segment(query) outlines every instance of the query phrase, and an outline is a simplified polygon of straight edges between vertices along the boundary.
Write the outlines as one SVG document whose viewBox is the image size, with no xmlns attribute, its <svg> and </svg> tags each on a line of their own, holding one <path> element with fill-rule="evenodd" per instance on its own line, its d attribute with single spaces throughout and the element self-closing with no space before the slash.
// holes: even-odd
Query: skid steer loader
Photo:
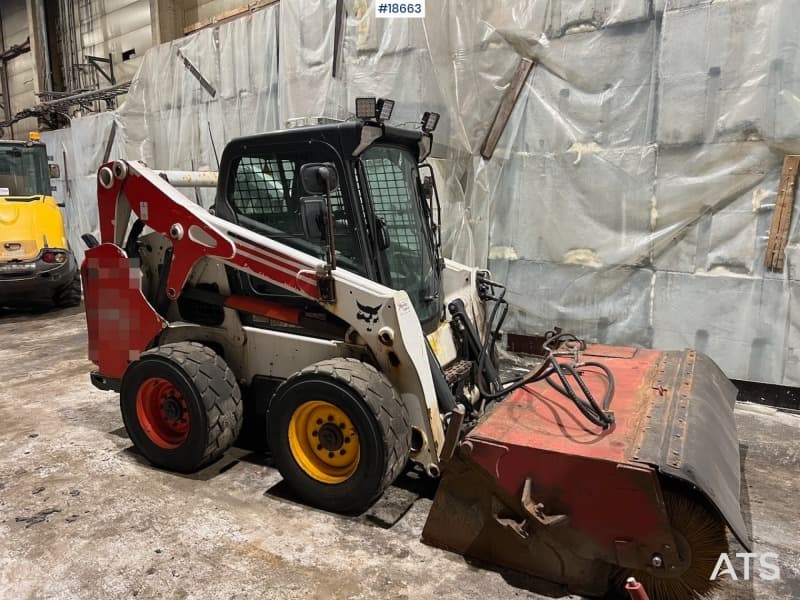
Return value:
<svg viewBox="0 0 800 600">
<path fill-rule="evenodd" d="M 156 171 L 137 161 L 115 161 L 98 168 L 98 206 L 102 244 L 90 236 L 82 272 L 94 386 L 119 392 L 123 419 L 132 443 L 153 465 L 189 473 L 219 458 L 236 439 L 246 418 L 265 430 L 277 469 L 301 500 L 327 510 L 349 513 L 365 510 L 409 463 L 440 482 L 422 540 L 494 565 L 558 582 L 574 592 L 598 595 L 623 589 L 627 577 L 636 576 L 655 598 L 687 598 L 710 589 L 709 576 L 720 553 L 727 550 L 726 525 L 746 548 L 750 544 L 739 505 L 739 451 L 733 413 L 735 388 L 704 354 L 591 345 L 556 329 L 542 345 L 543 358 L 525 375 L 511 382 L 502 380 L 494 348 L 507 307 L 504 288 L 486 272 L 442 258 L 440 247 L 440 207 L 432 169 L 426 164 L 438 115 L 426 112 L 417 130 L 389 126 L 390 101 L 358 100 L 356 121 L 267 133 L 232 140 L 222 154 L 213 208 L 205 210 L 176 189 L 215 180 L 210 174 Z"/>
</svg>

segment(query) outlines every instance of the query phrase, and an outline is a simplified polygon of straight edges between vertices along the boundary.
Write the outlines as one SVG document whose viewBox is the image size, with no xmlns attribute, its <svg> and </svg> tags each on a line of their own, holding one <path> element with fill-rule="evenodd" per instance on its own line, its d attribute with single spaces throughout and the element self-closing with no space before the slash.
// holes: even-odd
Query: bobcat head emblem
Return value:
<svg viewBox="0 0 800 600">
<path fill-rule="evenodd" d="M 372 332 L 372 325 L 378 322 L 379 318 L 378 314 L 382 306 L 382 304 L 373 307 L 361 304 L 360 302 L 356 301 L 358 309 L 356 316 L 357 319 L 367 323 L 366 332 Z"/>
</svg>

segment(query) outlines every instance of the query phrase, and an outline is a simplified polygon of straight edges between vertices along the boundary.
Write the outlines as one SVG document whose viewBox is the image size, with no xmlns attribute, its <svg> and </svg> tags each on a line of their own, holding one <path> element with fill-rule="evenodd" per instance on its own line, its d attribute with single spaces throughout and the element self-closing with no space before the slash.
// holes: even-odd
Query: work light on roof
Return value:
<svg viewBox="0 0 800 600">
<path fill-rule="evenodd" d="M 388 121 L 391 117 L 395 102 L 393 100 L 381 98 L 377 99 L 373 97 L 361 97 L 356 99 L 356 116 L 362 120 L 376 120 L 380 122 Z"/>
<path fill-rule="evenodd" d="M 395 102 L 393 100 L 381 98 L 382 99 L 378 99 L 376 109 L 376 116 L 379 121 L 388 121 L 391 117 Z"/>
<path fill-rule="evenodd" d="M 438 124 L 440 117 L 439 113 L 426 111 L 423 115 L 421 124 L 423 131 L 428 133 L 433 132 L 436 128 Z"/>
<path fill-rule="evenodd" d="M 377 101 L 375 97 L 361 97 L 356 99 L 356 117 L 363 120 L 374 119 L 376 115 L 376 103 Z"/>
</svg>

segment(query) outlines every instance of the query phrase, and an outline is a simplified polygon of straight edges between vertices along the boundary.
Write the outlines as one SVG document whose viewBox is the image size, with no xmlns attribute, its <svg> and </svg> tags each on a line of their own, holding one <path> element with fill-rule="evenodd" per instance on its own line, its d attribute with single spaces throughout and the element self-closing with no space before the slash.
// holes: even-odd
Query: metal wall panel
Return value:
<svg viewBox="0 0 800 600">
<path fill-rule="evenodd" d="M 80 42 L 82 46 L 82 55 L 92 55 L 105 58 L 111 53 L 117 82 L 123 82 L 131 79 L 141 63 L 141 58 L 152 45 L 152 37 L 149 0 L 81 0 L 78 9 L 80 28 Z M 123 62 L 122 52 L 135 50 L 135 57 Z M 109 84 L 101 77 L 101 87 Z"/>
<path fill-rule="evenodd" d="M 32 53 L 26 53 L 7 62 L 7 66 L 10 102 L 11 113 L 15 114 L 23 109 L 36 103 L 37 99 L 34 93 L 34 79 L 35 75 Z M 29 37 L 28 20 L 25 0 L 3 0 L 0 6 L 0 16 L 2 17 L 3 39 L 6 48 L 23 43 Z M 36 119 L 26 119 L 13 125 L 14 137 L 26 140 L 28 131 L 37 129 Z M 10 132 L 5 132 L 7 138 Z"/>
</svg>

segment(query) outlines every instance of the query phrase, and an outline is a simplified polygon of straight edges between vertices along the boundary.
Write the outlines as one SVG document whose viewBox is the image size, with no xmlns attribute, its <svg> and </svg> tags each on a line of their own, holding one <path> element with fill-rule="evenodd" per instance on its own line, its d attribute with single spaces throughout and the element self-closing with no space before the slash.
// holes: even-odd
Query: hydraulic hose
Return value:
<svg viewBox="0 0 800 600">
<path fill-rule="evenodd" d="M 587 419 L 596 425 L 605 429 L 613 423 L 613 417 L 606 412 L 613 392 L 613 377 L 606 368 L 606 374 L 610 377 L 603 403 L 605 408 L 600 407 L 586 385 L 578 369 L 571 364 L 561 364 L 556 360 L 552 360 L 552 372 L 547 375 L 545 379 L 549 385 L 570 399 Z M 585 399 L 580 398 L 569 383 L 566 374 L 571 375 L 579 385 Z M 561 382 L 561 386 L 552 380 L 552 373 L 556 374 Z"/>
<path fill-rule="evenodd" d="M 586 343 L 575 335 L 557 330 L 547 335 L 543 347 L 546 352 L 546 358 L 539 367 L 507 385 L 500 379 L 498 370 L 485 368 L 487 355 L 491 355 L 508 312 L 508 303 L 505 299 L 506 287 L 487 279 L 482 279 L 483 288 L 481 296 L 484 301 L 493 301 L 494 305 L 490 314 L 484 325 L 484 339 L 477 361 L 478 369 L 477 386 L 484 400 L 495 400 L 529 384 L 544 379 L 554 389 L 571 400 L 587 420 L 605 430 L 614 423 L 613 415 L 608 412 L 615 389 L 614 378 L 610 369 L 601 363 L 592 361 L 582 363 L 577 361 L 578 353 L 586 349 Z M 606 391 L 601 405 L 599 405 L 583 379 L 581 372 L 586 367 L 598 368 L 605 374 L 607 381 Z M 572 363 L 562 363 L 558 361 L 559 354 L 558 349 L 565 344 L 574 357 Z M 568 376 L 574 379 L 580 389 L 582 397 L 577 394 L 568 380 Z M 485 389 L 483 382 L 484 378 L 492 389 Z M 557 376 L 560 384 L 552 379 L 553 374 Z"/>
<path fill-rule="evenodd" d="M 129 258 L 139 258 L 137 241 L 145 226 L 145 224 L 141 219 L 137 219 L 133 224 L 125 243 L 125 252 Z"/>
<path fill-rule="evenodd" d="M 457 406 L 456 401 L 447 383 L 439 362 L 429 344 L 426 344 L 426 350 L 431 370 L 434 387 L 436 394 L 440 411 L 446 413 L 454 410 Z"/>
</svg>

